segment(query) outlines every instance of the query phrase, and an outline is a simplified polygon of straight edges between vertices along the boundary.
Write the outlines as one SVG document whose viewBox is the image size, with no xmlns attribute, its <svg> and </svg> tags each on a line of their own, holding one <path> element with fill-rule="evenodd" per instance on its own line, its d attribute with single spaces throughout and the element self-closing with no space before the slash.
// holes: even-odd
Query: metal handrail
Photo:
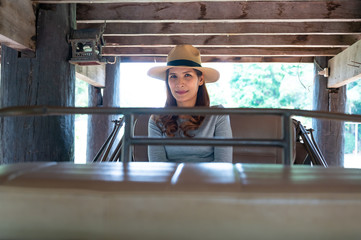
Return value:
<svg viewBox="0 0 361 240">
<path fill-rule="evenodd" d="M 209 108 L 205 107 L 189 108 L 132 108 L 92 107 L 65 107 L 43 106 L 20 106 L 16 107 L 0 108 L 0 117 L 5 116 L 53 116 L 73 114 L 108 114 L 112 115 L 149 114 L 202 114 L 206 115 L 223 114 L 238 114 L 273 115 L 281 115 L 285 114 L 297 116 L 320 118 L 356 122 L 361 122 L 361 115 L 319 111 L 308 110 L 288 109 L 262 108 Z"/>
<path fill-rule="evenodd" d="M 121 158 L 124 163 L 130 161 L 132 154 L 131 146 L 135 144 L 162 145 L 166 144 L 183 145 L 187 145 L 191 144 L 220 146 L 229 145 L 251 145 L 274 146 L 279 146 L 283 148 L 283 165 L 291 165 L 290 160 L 293 156 L 291 151 L 293 142 L 291 138 L 291 116 L 298 116 L 357 122 L 361 122 L 361 115 L 357 115 L 316 111 L 291 109 L 238 108 L 210 108 L 206 107 L 186 108 L 94 108 L 35 106 L 27 106 L 25 107 L 12 107 L 0 109 L 0 117 L 9 116 L 50 116 L 74 114 L 101 114 L 124 115 L 125 125 L 123 149 Z M 134 137 L 133 131 L 134 127 L 134 114 L 188 114 L 217 115 L 240 114 L 267 115 L 278 115 L 282 117 L 283 121 L 282 123 L 283 135 L 282 139 L 261 140 L 257 139 L 250 140 L 228 139 L 230 138 L 214 139 L 205 139 L 199 138 L 185 139 L 169 138 L 165 139 L 145 138 L 140 138 Z"/>
<path fill-rule="evenodd" d="M 287 114 L 291 116 L 297 116 L 321 118 L 346 121 L 359 122 L 361 123 L 361 115 L 319 111 L 306 110 L 290 109 L 259 108 L 209 108 L 205 107 L 189 108 L 131 108 L 91 107 L 65 107 L 43 106 L 20 106 L 16 107 L 0 108 L 0 117 L 5 116 L 52 116 L 74 114 L 107 114 L 111 115 L 150 114 L 201 114 L 207 115 L 238 114 L 273 115 L 280 115 Z"/>
</svg>

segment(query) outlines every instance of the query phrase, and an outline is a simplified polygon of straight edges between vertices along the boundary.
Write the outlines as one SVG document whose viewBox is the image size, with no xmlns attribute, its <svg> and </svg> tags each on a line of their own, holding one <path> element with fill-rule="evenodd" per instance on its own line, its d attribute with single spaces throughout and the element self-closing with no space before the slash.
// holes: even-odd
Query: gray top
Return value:
<svg viewBox="0 0 361 240">
<path fill-rule="evenodd" d="M 164 161 L 173 162 L 232 162 L 232 147 L 195 146 L 180 146 L 170 145 L 166 146 L 148 145 L 148 156 L 150 162 L 166 162 Z M 232 138 L 232 132 L 230 123 L 230 119 L 228 115 L 209 115 L 211 116 L 206 116 L 202 124 L 197 130 L 189 131 L 190 134 L 196 138 L 211 138 L 216 137 Z M 148 127 L 148 137 L 158 137 L 167 138 L 166 134 L 161 132 L 152 118 L 150 117 Z M 182 132 L 177 132 L 175 137 L 184 137 Z M 180 123 L 181 119 L 177 121 Z"/>
</svg>

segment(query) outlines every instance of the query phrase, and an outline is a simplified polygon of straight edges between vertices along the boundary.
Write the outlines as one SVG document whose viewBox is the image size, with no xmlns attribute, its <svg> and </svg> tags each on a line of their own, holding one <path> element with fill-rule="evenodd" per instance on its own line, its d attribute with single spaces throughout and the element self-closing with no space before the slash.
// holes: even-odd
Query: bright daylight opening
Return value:
<svg viewBox="0 0 361 240">
<path fill-rule="evenodd" d="M 221 77 L 218 82 L 206 84 L 208 89 L 211 101 L 211 105 L 217 105 L 221 104 L 225 107 L 234 108 L 240 107 L 249 108 L 284 108 L 308 110 L 312 110 L 312 104 L 314 73 L 313 63 L 203 63 L 203 66 L 211 67 L 217 69 L 220 73 Z M 154 79 L 147 76 L 147 71 L 152 67 L 157 65 L 161 66 L 165 63 L 120 63 L 120 90 L 119 94 L 121 107 L 163 107 L 166 99 L 165 92 L 165 82 L 160 80 Z M 345 167 L 361 167 L 356 159 L 360 151 L 361 145 L 360 137 L 361 129 L 357 124 L 351 123 L 346 123 L 345 128 Z M 76 116 L 75 133 L 75 163 L 85 163 L 86 159 L 86 148 L 87 118 L 84 114 L 83 116 Z M 349 85 L 348 97 L 352 100 L 348 100 L 348 107 L 349 113 L 359 113 L 356 109 L 360 109 L 361 103 L 360 96 L 361 84 L 354 83 Z M 77 79 L 76 102 L 76 106 L 87 106 L 87 84 Z M 312 128 L 312 120 L 308 118 L 295 117 L 307 128 Z"/>
</svg>

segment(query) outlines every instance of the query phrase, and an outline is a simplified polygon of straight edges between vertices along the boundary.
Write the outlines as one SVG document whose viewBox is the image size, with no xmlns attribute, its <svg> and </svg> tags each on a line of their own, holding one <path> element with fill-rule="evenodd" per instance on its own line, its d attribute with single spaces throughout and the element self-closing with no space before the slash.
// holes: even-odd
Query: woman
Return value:
<svg viewBox="0 0 361 240">
<path fill-rule="evenodd" d="M 201 60 L 199 50 L 190 45 L 178 45 L 169 52 L 167 60 L 167 66 L 155 67 L 148 71 L 148 76 L 166 81 L 167 97 L 165 107 L 188 107 L 205 106 L 209 107 L 210 103 L 209 96 L 205 84 L 219 80 L 219 73 L 216 69 L 201 67 Z M 232 138 L 229 115 L 190 116 L 186 115 L 175 116 L 173 115 L 167 115 L 157 116 L 153 115 L 149 120 L 148 133 L 148 137 L 163 137 L 208 138 L 219 137 Z M 189 162 L 232 162 L 232 147 L 194 146 L 155 146 L 153 145 L 148 147 L 148 153 L 149 161 Z"/>
</svg>

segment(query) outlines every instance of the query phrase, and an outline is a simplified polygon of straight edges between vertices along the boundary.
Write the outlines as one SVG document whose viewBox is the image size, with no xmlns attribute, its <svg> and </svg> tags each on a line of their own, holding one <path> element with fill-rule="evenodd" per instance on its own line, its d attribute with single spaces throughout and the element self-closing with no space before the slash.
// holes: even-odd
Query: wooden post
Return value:
<svg viewBox="0 0 361 240">
<path fill-rule="evenodd" d="M 101 94 L 101 89 L 90 85 L 88 89 L 89 97 L 88 104 L 89 102 L 89 107 L 119 107 L 119 95 L 120 73 L 120 68 L 119 57 L 115 64 L 106 64 L 105 83 L 105 88 L 103 88 L 103 94 Z M 89 115 L 88 120 L 87 148 L 87 162 L 91 162 L 107 138 L 114 126 L 111 120 L 117 120 L 120 116 L 108 115 Z"/>
<path fill-rule="evenodd" d="M 328 164 L 331 166 L 338 166 L 343 167 L 344 163 L 344 122 L 340 121 L 319 119 L 313 119 L 313 127 L 315 130 L 315 139 Z M 319 111 L 338 112 L 343 113 L 345 112 L 346 98 L 346 86 L 336 89 L 327 89 L 327 78 L 318 74 L 318 72 L 327 66 L 328 61 L 327 57 L 315 57 L 315 77 L 313 109 Z"/>
<path fill-rule="evenodd" d="M 40 4 L 37 17 L 37 46 L 35 58 L 21 58 L 17 51 L 3 45 L 1 62 L 2 66 L 0 89 L 0 107 L 36 105 L 63 106 L 74 106 L 75 72 L 75 68 L 68 61 L 70 47 L 67 41 L 67 35 L 75 24 L 75 5 L 64 4 L 52 5 Z M 33 161 L 74 161 L 74 116 L 66 116 L 38 117 L 5 117 L 0 119 L 0 163 L 28 162 Z"/>
</svg>

